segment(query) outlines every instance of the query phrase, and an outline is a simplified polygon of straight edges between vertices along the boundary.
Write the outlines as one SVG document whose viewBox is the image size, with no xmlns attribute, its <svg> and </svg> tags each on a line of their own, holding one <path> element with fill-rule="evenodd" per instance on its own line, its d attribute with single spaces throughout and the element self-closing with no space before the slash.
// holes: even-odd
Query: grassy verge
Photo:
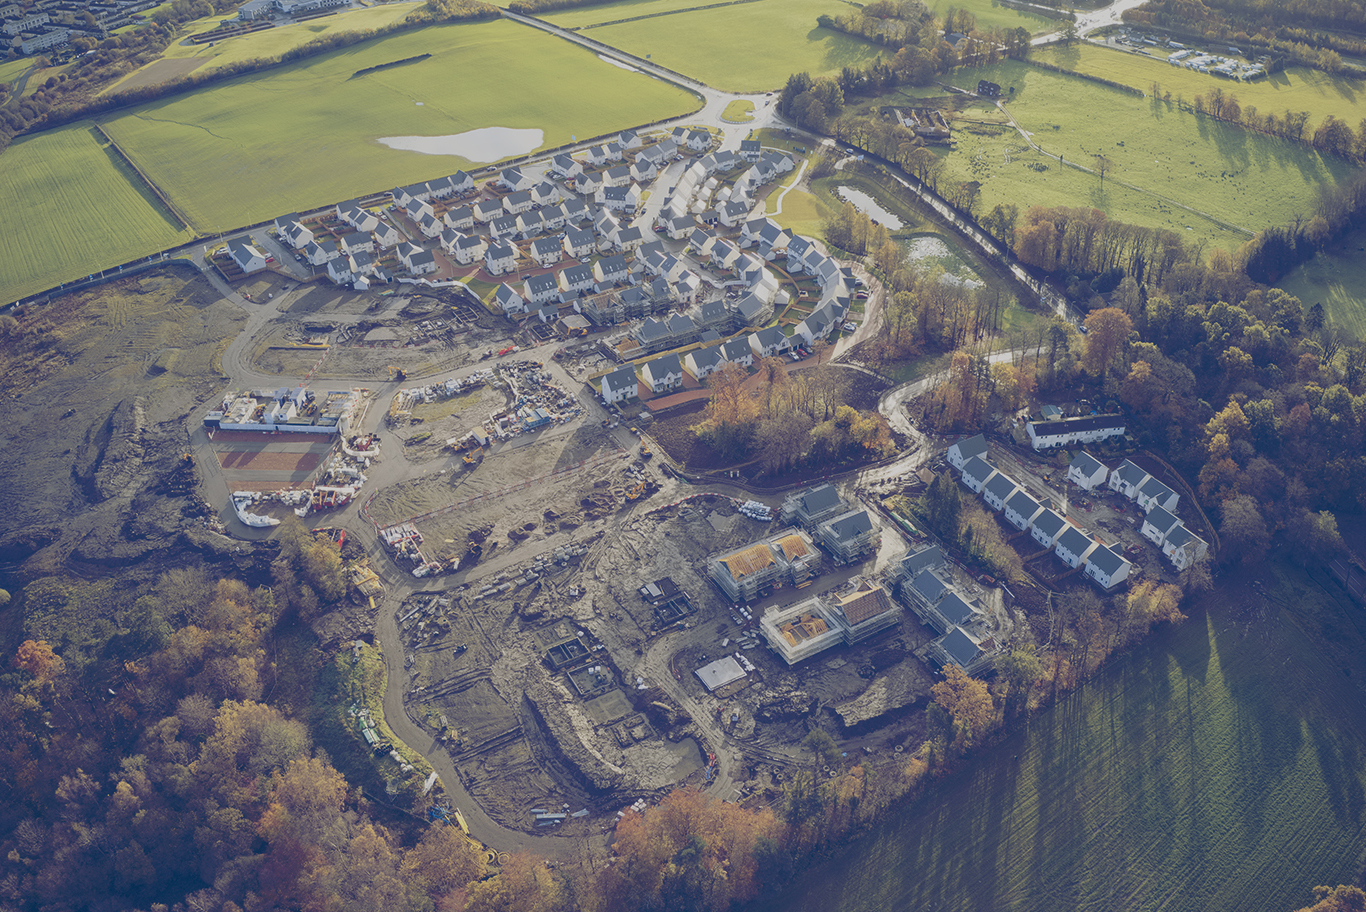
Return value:
<svg viewBox="0 0 1366 912">
<path fill-rule="evenodd" d="M 1022 211 L 1031 205 L 1087 206 L 1101 209 L 1117 220 L 1176 231 L 1189 240 L 1231 249 L 1244 242 L 1251 231 L 1286 222 L 1313 209 L 1319 189 L 1344 177 L 1352 170 L 1345 162 L 1324 158 L 1303 147 L 1256 134 L 1181 110 L 1177 105 L 1129 95 L 1073 76 L 1040 70 L 1012 61 L 992 67 L 954 72 L 948 81 L 959 86 L 973 86 L 983 77 L 1015 90 L 1006 107 L 1045 152 L 1089 168 L 1100 153 L 1112 162 L 1106 181 L 1035 152 L 1016 131 L 1002 127 L 961 123 L 955 132 L 956 148 L 944 154 L 947 181 L 980 180 L 982 212 L 999 203 L 1015 203 Z"/>
<path fill-rule="evenodd" d="M 96 137 L 88 124 L 75 124 L 18 140 L 4 153 L 0 179 L 0 210 L 16 215 L 0 224 L 0 302 L 8 302 L 106 269 L 190 239 L 136 174 Z"/>
<path fill-rule="evenodd" d="M 747 100 L 737 99 L 730 102 L 723 111 L 721 118 L 725 122 L 737 124 L 751 122 L 753 119 L 754 104 Z"/>
<path fill-rule="evenodd" d="M 362 785 L 371 794 L 389 796 L 385 799 L 399 806 L 410 806 L 421 798 L 424 780 L 432 771 L 426 760 L 396 737 L 385 721 L 383 705 L 386 677 L 384 661 L 377 648 L 362 643 L 355 658 L 351 650 L 345 649 L 324 667 L 315 694 L 313 710 L 315 739 L 350 782 Z M 406 772 L 390 754 L 376 756 L 361 734 L 360 721 L 363 717 L 370 720 L 380 738 L 394 748 L 411 770 Z"/>
<path fill-rule="evenodd" d="M 900 809 L 857 843 L 796 879 L 791 889 L 766 906 L 795 912 L 902 908 L 1043 910 L 1209 912 L 1250 909 L 1291 909 L 1306 903 L 1313 884 L 1354 882 L 1366 841 L 1366 716 L 1357 682 L 1364 672 L 1361 612 L 1298 568 L 1275 561 L 1255 573 L 1266 584 L 1269 599 L 1257 595 L 1245 579 L 1222 579 L 1206 610 L 1115 661 L 1055 707 L 1040 714 L 939 786 L 931 797 Z"/>
</svg>

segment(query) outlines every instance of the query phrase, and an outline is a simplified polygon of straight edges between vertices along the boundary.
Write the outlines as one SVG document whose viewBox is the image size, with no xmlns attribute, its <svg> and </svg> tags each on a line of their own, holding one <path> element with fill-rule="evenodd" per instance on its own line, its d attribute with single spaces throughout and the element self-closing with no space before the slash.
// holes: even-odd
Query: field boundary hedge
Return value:
<svg viewBox="0 0 1366 912">
<path fill-rule="evenodd" d="M 179 223 L 183 230 L 194 230 L 188 221 L 171 202 L 167 196 L 136 164 L 131 158 L 103 128 L 99 123 L 92 123 L 93 128 L 108 142 L 109 146 L 117 155 L 143 182 L 167 210 Z"/>
<path fill-rule="evenodd" d="M 356 71 L 352 74 L 352 78 L 354 78 L 374 72 L 411 63 L 419 62 L 428 59 L 432 56 L 429 52 L 398 60 L 372 66 Z"/>
</svg>

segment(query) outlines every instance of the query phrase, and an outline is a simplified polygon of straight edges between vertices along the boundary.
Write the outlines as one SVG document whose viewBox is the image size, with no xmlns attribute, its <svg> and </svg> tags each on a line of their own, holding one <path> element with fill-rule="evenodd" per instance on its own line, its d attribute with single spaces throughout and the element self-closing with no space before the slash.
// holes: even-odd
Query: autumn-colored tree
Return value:
<svg viewBox="0 0 1366 912">
<path fill-rule="evenodd" d="M 525 853 L 513 854 L 497 875 L 470 886 L 464 912 L 567 912 L 580 907 L 574 901 L 569 887 L 561 876 L 548 868 L 543 860 Z"/>
<path fill-rule="evenodd" d="M 691 788 L 672 792 L 660 805 L 641 814 L 629 812 L 617 825 L 614 862 L 598 874 L 584 905 L 592 912 L 626 912 L 650 909 L 711 910 L 717 912 L 756 896 L 758 863 L 756 852 L 761 839 L 776 836 L 776 823 L 770 811 L 753 811 L 714 799 Z"/>
<path fill-rule="evenodd" d="M 1005 690 L 1003 708 L 1007 717 L 1012 717 L 1027 708 L 1031 691 L 1043 674 L 1043 665 L 1037 654 L 1030 648 L 1016 648 L 997 661 L 998 680 Z"/>
<path fill-rule="evenodd" d="M 1222 508 L 1223 520 L 1220 530 L 1223 546 L 1221 556 L 1230 561 L 1239 561 L 1248 566 L 1255 566 L 1264 558 L 1270 544 L 1270 535 L 1256 502 L 1249 495 L 1237 495 L 1223 502 Z"/>
<path fill-rule="evenodd" d="M 1353 885 L 1339 885 L 1335 887 L 1319 886 L 1314 888 L 1313 893 L 1315 901 L 1313 905 L 1297 910 L 1297 912 L 1366 912 L 1366 892 Z"/>
<path fill-rule="evenodd" d="M 432 826 L 426 831 L 417 845 L 407 853 L 403 860 L 401 869 L 404 877 L 419 882 L 422 893 L 437 899 L 457 893 L 483 874 L 484 866 L 479 846 L 456 827 L 448 826 Z"/>
<path fill-rule="evenodd" d="M 760 413 L 759 403 L 743 386 L 748 374 L 743 367 L 729 363 L 708 377 L 711 396 L 704 411 L 702 421 L 692 427 L 692 431 L 728 458 L 738 458 L 747 450 L 759 425 Z"/>
<path fill-rule="evenodd" d="M 995 717 L 995 706 L 986 683 L 969 676 L 957 665 L 951 663 L 944 668 L 944 680 L 932 686 L 932 699 L 952 720 L 956 734 L 969 746 L 988 730 Z"/>
<path fill-rule="evenodd" d="M 45 640 L 29 640 L 22 642 L 14 658 L 16 666 L 30 675 L 32 679 L 32 684 L 37 690 L 46 691 L 52 690 L 55 680 L 65 672 L 65 664 L 61 657 L 57 655 Z"/>
<path fill-rule="evenodd" d="M 1125 351 L 1133 326 L 1132 321 L 1124 311 L 1114 307 L 1108 307 L 1093 311 L 1084 321 L 1087 331 L 1083 361 L 1083 365 L 1087 372 L 1098 377 L 1104 377 L 1119 364 Z"/>
</svg>

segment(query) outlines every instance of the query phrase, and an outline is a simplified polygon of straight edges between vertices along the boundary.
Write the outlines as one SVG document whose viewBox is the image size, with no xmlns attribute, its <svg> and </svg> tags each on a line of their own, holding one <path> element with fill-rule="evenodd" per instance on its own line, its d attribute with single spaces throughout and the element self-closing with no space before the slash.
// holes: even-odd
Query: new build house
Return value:
<svg viewBox="0 0 1366 912">
<path fill-rule="evenodd" d="M 604 402 L 609 405 L 618 403 L 632 399 L 638 398 L 638 380 L 633 366 L 626 365 L 607 375 L 603 378 L 602 391 Z"/>
<path fill-rule="evenodd" d="M 1109 473 L 1108 467 L 1083 450 L 1073 459 L 1068 468 L 1067 479 L 1088 492 L 1105 483 Z"/>
<path fill-rule="evenodd" d="M 1069 524 L 1058 538 L 1055 547 L 1055 553 L 1066 565 L 1074 569 L 1080 566 L 1088 557 L 1093 550 L 1099 547 L 1098 543 L 1082 533 L 1077 527 Z"/>
<path fill-rule="evenodd" d="M 1125 432 L 1124 416 L 1117 414 L 1105 414 L 1049 421 L 1029 422 L 1025 428 L 1035 450 L 1092 443 L 1123 436 Z"/>
<path fill-rule="evenodd" d="M 855 562 L 876 551 L 880 543 L 880 529 L 865 508 L 849 511 L 821 523 L 816 529 L 816 537 L 819 542 L 834 559 L 837 564 L 847 564 Z"/>
<path fill-rule="evenodd" d="M 990 478 L 995 469 L 983 456 L 973 456 L 962 465 L 960 478 L 963 484 L 975 494 L 980 495 L 984 486 Z"/>
<path fill-rule="evenodd" d="M 988 449 L 984 435 L 979 434 L 973 437 L 961 439 L 950 446 L 946 453 L 946 460 L 956 469 L 961 471 L 967 460 L 975 456 L 987 457 Z"/>
<path fill-rule="evenodd" d="M 1208 545 L 1183 525 L 1179 524 L 1166 534 L 1162 547 L 1163 554 L 1171 561 L 1178 571 L 1184 570 L 1207 556 Z"/>
<path fill-rule="evenodd" d="M 1030 530 L 1032 538 L 1042 547 L 1046 549 L 1052 549 L 1068 524 L 1062 515 L 1051 509 L 1044 508 L 1033 520 Z"/>
<path fill-rule="evenodd" d="M 1018 488 L 1007 500 L 1003 511 L 1006 520 L 1019 530 L 1024 531 L 1029 529 L 1033 521 L 1045 508 L 1022 488 Z"/>
<path fill-rule="evenodd" d="M 778 581 L 798 585 L 811 578 L 820 565 L 819 553 L 810 538 L 801 530 L 787 530 L 769 538 L 718 556 L 708 561 L 708 574 L 731 602 L 751 601 Z"/>
<path fill-rule="evenodd" d="M 990 508 L 998 512 L 1003 510 L 1006 502 L 1013 494 L 1017 488 L 1016 483 L 1008 476 L 998 471 L 992 475 L 984 486 L 982 492 L 983 499 Z"/>
<path fill-rule="evenodd" d="M 834 518 L 848 511 L 850 504 L 841 497 L 833 485 L 827 483 L 795 492 L 786 497 L 780 511 L 780 516 L 783 523 L 796 524 L 809 531 L 814 530 L 821 523 Z"/>
<path fill-rule="evenodd" d="M 1118 551 L 1102 546 L 1097 546 L 1086 559 L 1085 574 L 1107 590 L 1112 589 L 1126 579 L 1132 566 Z"/>
</svg>

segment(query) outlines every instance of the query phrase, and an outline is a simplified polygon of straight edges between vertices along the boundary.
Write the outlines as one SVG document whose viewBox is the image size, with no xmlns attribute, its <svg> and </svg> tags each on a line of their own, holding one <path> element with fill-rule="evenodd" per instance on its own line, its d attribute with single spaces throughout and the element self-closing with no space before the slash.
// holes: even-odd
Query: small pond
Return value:
<svg viewBox="0 0 1366 912">
<path fill-rule="evenodd" d="M 848 186 L 838 186 L 835 193 L 842 199 L 852 204 L 856 210 L 867 215 L 880 224 L 885 226 L 892 231 L 899 230 L 904 227 L 904 223 L 896 216 L 884 208 L 865 192 Z"/>
<path fill-rule="evenodd" d="M 423 154 L 457 156 L 476 163 L 494 162 L 505 158 L 526 154 L 535 150 L 543 141 L 543 131 L 539 129 L 519 129 L 500 127 L 488 127 L 457 134 L 434 136 L 404 136 L 379 138 L 379 142 L 393 149 L 418 152 Z"/>
</svg>

